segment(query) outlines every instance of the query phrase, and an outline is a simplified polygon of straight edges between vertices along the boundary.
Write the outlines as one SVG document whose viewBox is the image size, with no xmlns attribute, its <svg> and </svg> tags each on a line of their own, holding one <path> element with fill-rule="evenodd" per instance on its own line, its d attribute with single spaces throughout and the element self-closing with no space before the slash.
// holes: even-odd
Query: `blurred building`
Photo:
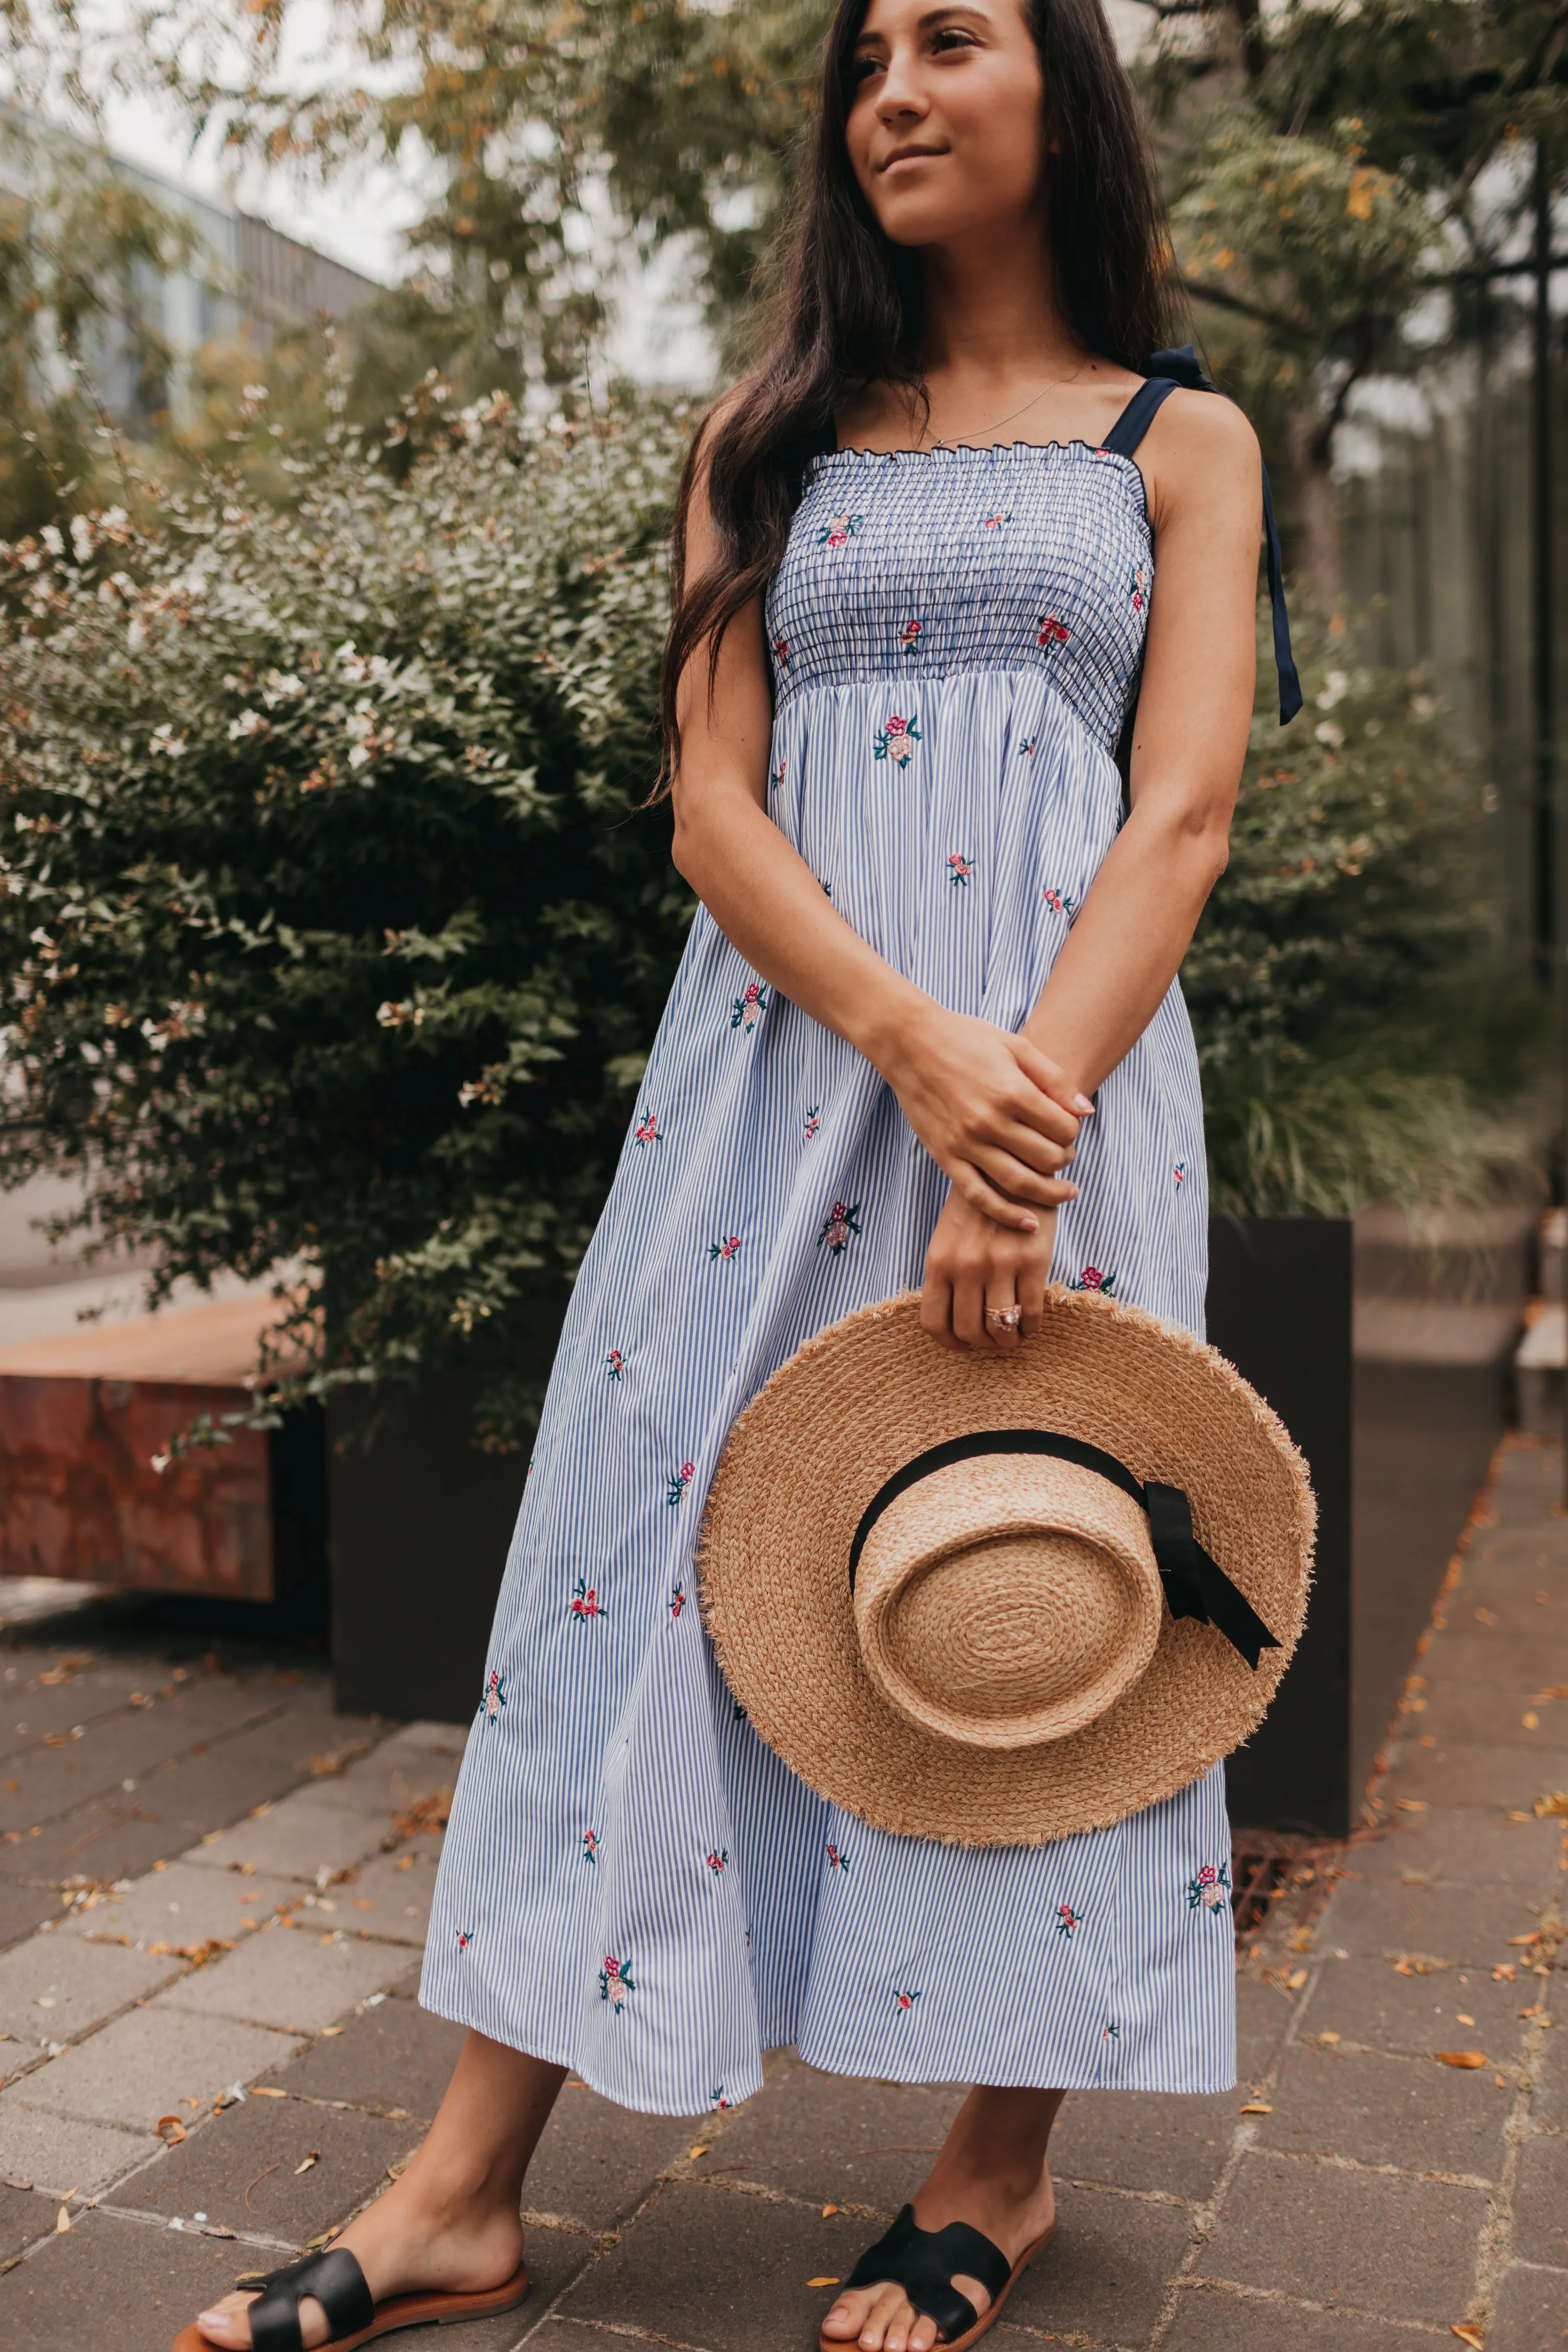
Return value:
<svg viewBox="0 0 1568 2352">
<path fill-rule="evenodd" d="M 238 207 L 207 197 L 17 110 L 0 107 L 0 188 L 26 201 L 65 163 L 104 173 L 142 193 L 193 232 L 189 258 L 183 266 L 162 272 L 140 266 L 100 324 L 90 371 L 98 395 L 114 420 L 133 431 L 164 411 L 183 422 L 191 361 L 206 343 L 252 342 L 260 357 L 280 328 L 322 318 L 341 321 L 381 289 L 375 281 L 300 243 Z M 149 369 L 148 352 L 159 352 L 162 365 Z"/>
</svg>

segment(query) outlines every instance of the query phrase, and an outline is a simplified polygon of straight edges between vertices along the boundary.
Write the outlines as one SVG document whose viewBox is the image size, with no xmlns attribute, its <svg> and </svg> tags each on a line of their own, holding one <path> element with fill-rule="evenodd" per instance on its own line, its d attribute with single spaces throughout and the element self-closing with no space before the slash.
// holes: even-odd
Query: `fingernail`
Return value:
<svg viewBox="0 0 1568 2352">
<path fill-rule="evenodd" d="M 1095 1107 L 1092 1101 L 1080 1093 L 1074 1096 L 1074 1107 L 1080 1116 L 1092 1115 Z"/>
<path fill-rule="evenodd" d="M 1038 1229 L 1037 1220 L 1031 1217 L 1021 1221 L 1019 1230 L 1031 1234 Z"/>
</svg>

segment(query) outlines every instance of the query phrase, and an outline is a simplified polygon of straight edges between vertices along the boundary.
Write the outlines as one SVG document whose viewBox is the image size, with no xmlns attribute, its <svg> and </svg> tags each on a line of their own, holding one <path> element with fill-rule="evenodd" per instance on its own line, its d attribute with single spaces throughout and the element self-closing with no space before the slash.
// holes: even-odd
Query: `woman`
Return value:
<svg viewBox="0 0 1568 2352">
<path fill-rule="evenodd" d="M 1139 397 L 1166 326 L 1163 226 L 1130 94 L 1095 0 L 842 0 L 829 35 L 816 154 L 770 356 L 709 415 L 682 485 L 666 704 L 677 865 L 702 900 L 606 1208 L 569 1314 L 510 1559 L 435 1905 L 421 1997 L 471 2030 L 438 2119 L 403 2179 L 343 2234 L 374 2293 L 494 2287 L 516 2273 L 525 2166 L 568 2066 L 629 2107 L 683 2114 L 751 2095 L 771 2044 L 851 2074 L 976 2083 L 914 2207 L 922 2229 L 970 2223 L 1015 2263 L 1051 2226 L 1047 2133 L 1068 2087 L 1212 2092 L 1235 2081 L 1229 1938 L 1193 1937 L 1185 1888 L 1227 1842 L 1221 1772 L 1113 1828 L 1040 1848 L 944 1846 L 876 1832 L 815 1796 L 758 1740 L 718 1675 L 694 1606 L 693 1549 L 707 1486 L 736 1412 L 814 1330 L 913 1284 L 934 1347 L 1010 1349 L 1037 1328 L 1052 1274 L 1200 1330 L 1205 1282 L 1205 1165 L 1195 1055 L 1174 975 L 1226 849 L 1252 704 L 1261 465 L 1239 412 L 1194 389 Z M 921 2352 L 946 2337 L 899 2284 L 875 2280 L 831 2306 L 823 2342 Z M 1080 1934 L 1052 1941 L 1065 1851 L 1095 1899 Z M 212 2344 L 249 2344 L 244 2296 L 200 2317 Z M 1116 746 L 1135 701 L 1125 819 Z M 984 2319 L 987 2284 L 960 2270 L 951 2284 Z M 304 2342 L 327 2340 L 322 2310 L 304 2301 Z M 1020 1951 L 1043 1958 L 1016 1999 Z"/>
</svg>

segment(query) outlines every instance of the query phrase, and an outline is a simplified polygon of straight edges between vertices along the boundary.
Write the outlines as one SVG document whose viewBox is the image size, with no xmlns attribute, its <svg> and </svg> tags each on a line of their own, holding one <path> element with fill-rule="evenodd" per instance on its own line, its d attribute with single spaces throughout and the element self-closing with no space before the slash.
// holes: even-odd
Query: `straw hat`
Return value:
<svg viewBox="0 0 1568 2352">
<path fill-rule="evenodd" d="M 860 1310 L 816 1337 L 774 1375 L 733 1426 L 704 1518 L 699 1563 L 703 1612 L 726 1678 L 760 1734 L 811 1787 L 879 1828 L 956 1843 L 1037 1843 L 1112 1822 L 1187 1785 L 1257 1728 L 1289 1660 L 1303 1622 L 1316 1515 L 1305 1465 L 1275 1413 L 1219 1353 L 1138 1309 L 1054 1286 L 1040 1333 L 1013 1351 L 961 1355 L 937 1349 L 920 1330 L 914 1295 Z"/>
</svg>

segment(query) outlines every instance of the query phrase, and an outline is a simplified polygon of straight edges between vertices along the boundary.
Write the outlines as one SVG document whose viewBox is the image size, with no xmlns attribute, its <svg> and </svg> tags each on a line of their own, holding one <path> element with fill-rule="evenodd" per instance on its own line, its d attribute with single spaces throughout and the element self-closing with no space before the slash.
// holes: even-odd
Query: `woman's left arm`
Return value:
<svg viewBox="0 0 1568 2352">
<path fill-rule="evenodd" d="M 1182 390 L 1166 398 L 1141 450 L 1157 545 L 1156 578 L 1131 750 L 1129 815 L 1100 866 L 1023 1032 L 1090 1096 L 1146 1030 L 1175 976 L 1211 888 L 1226 864 L 1229 824 L 1248 736 L 1256 674 L 1256 599 L 1261 520 L 1261 467 L 1256 436 L 1239 408 L 1212 394 Z M 947 1345 L 1014 1347 L 1020 1334 L 985 1325 L 985 1307 L 1012 1297 L 1023 1309 L 1022 1336 L 1038 1327 L 1054 1236 L 1054 1212 L 1033 1235 L 1007 1234 L 962 1202 L 949 1199 L 928 1251 L 921 1325 Z"/>
</svg>

